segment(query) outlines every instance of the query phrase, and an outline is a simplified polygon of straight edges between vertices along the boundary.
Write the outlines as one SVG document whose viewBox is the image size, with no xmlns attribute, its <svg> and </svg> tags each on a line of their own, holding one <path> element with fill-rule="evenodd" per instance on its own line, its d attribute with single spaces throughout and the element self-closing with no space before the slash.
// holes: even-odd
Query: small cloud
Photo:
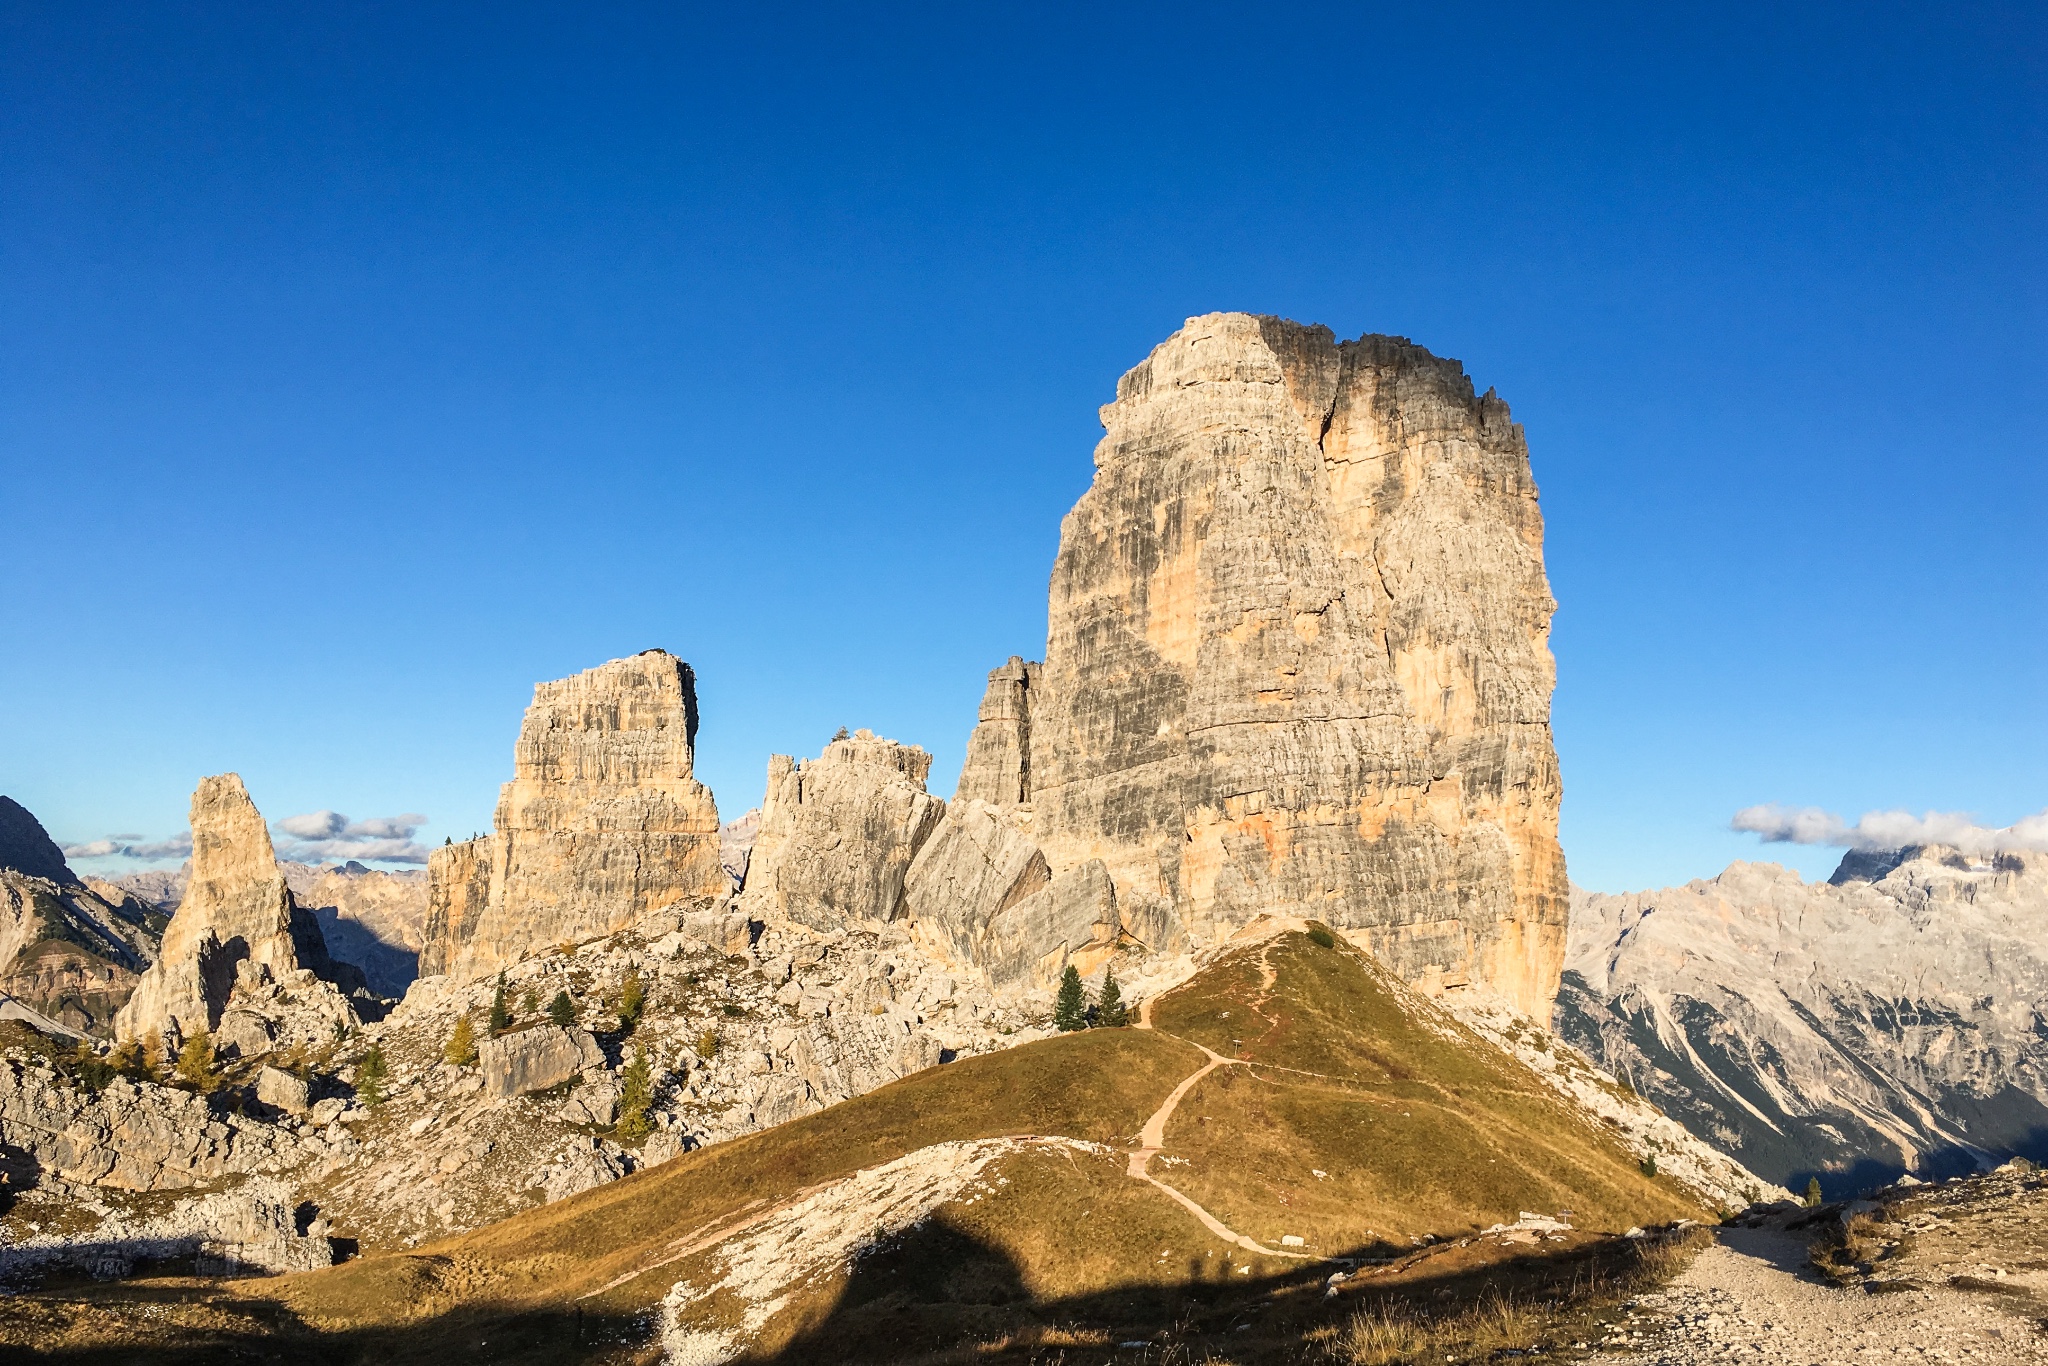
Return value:
<svg viewBox="0 0 2048 1366">
<path fill-rule="evenodd" d="M 120 858 L 146 862 L 188 858 L 193 845 L 189 832 L 182 832 L 166 840 L 149 842 L 139 835 L 129 834 L 110 835 L 94 841 L 64 845 L 63 851 L 67 858 L 91 859 Z"/>
<path fill-rule="evenodd" d="M 431 849 L 412 838 L 429 818 L 416 812 L 356 821 L 330 809 L 283 818 L 272 827 L 280 857 L 303 862 L 317 862 L 327 859 L 426 864 Z"/>
<path fill-rule="evenodd" d="M 1749 807 L 1737 812 L 1731 821 L 1731 829 L 1756 834 L 1765 842 L 1839 847 L 1868 851 L 1889 851 L 1917 845 L 1946 845 L 1969 855 L 2021 850 L 2048 851 L 2048 810 L 2026 817 L 2006 827 L 1986 827 L 1964 813 L 1928 811 L 1919 815 L 1900 810 L 1866 812 L 1853 825 L 1837 814 L 1817 807 L 1794 807 L 1775 803 Z"/>
</svg>

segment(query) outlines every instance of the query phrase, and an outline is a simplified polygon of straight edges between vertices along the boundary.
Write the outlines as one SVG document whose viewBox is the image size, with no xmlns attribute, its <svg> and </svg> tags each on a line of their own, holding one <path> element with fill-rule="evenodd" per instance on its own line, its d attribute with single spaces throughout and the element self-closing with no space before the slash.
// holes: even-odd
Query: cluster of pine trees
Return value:
<svg viewBox="0 0 2048 1366">
<path fill-rule="evenodd" d="M 1120 989 L 1111 970 L 1105 969 L 1103 985 L 1096 1001 L 1091 1004 L 1077 968 L 1069 963 L 1063 974 L 1055 1002 L 1053 1019 L 1055 1027 L 1064 1033 L 1090 1028 L 1119 1028 L 1130 1024 L 1130 1010 L 1122 999 Z"/>
</svg>

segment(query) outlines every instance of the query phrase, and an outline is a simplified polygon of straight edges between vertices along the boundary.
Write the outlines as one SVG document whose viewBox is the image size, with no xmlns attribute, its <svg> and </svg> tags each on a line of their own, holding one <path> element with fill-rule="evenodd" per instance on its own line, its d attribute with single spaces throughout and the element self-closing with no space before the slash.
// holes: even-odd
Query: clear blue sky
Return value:
<svg viewBox="0 0 2048 1366">
<path fill-rule="evenodd" d="M 175 833 L 199 775 L 238 769 L 268 815 L 425 813 L 424 840 L 486 828 L 531 684 L 655 645 L 696 664 L 704 707 L 699 769 L 729 816 L 759 801 L 769 752 L 813 753 L 843 723 L 926 745 L 949 794 L 988 668 L 1043 649 L 1046 583 L 1060 516 L 1084 488 L 1113 381 L 1192 313 L 1236 308 L 1413 337 L 1500 390 L 1526 427 L 1549 528 L 1568 861 L 1581 884 L 1611 890 L 1684 880 L 1758 853 L 1824 872 L 1836 855 L 1729 832 L 1730 814 L 1755 802 L 1963 810 L 2000 825 L 2048 805 L 2048 404 L 2048 21 L 2036 6 L 811 6 L 4 4 L 0 2 L 0 784 L 66 840 Z"/>
</svg>

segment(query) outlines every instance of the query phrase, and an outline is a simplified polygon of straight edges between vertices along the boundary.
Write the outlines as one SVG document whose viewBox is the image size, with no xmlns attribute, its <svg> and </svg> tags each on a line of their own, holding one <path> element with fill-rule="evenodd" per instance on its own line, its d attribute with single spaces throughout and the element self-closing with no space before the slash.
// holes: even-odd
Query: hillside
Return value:
<svg viewBox="0 0 2048 1366">
<path fill-rule="evenodd" d="M 1140 1027 L 1063 1035 L 935 1068 L 782 1125 L 683 1155 L 574 1197 L 408 1252 L 369 1256 L 326 1271 L 212 1288 L 205 1316 L 155 1315 L 148 1332 L 161 1360 L 178 1348 L 289 1350 L 294 1360 L 680 1361 L 767 1360 L 938 1361 L 962 1343 L 990 1344 L 977 1360 L 1024 1359 L 1035 1344 L 1096 1345 L 1230 1332 L 1256 1315 L 1260 1330 L 1229 1339 L 1252 1356 L 1291 1349 L 1356 1310 L 1360 1297 L 1474 1277 L 1577 1273 L 1614 1243 L 1597 1235 L 1707 1214 L 1705 1202 L 1667 1177 L 1651 1177 L 1598 1120 L 1566 1102 L 1538 1076 L 1329 932 L 1313 926 L 1236 943 L 1185 984 L 1147 1003 Z M 89 1360 L 139 1331 L 123 1296 L 161 1296 L 141 1282 L 67 1303 L 64 1335 L 51 1337 L 48 1295 L 9 1308 L 13 1334 L 39 1324 L 65 1360 Z"/>
</svg>

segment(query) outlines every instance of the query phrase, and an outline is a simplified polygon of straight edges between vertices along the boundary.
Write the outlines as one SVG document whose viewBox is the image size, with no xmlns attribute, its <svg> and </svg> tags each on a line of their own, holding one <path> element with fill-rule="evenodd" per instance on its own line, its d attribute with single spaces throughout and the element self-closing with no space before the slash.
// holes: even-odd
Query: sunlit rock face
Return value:
<svg viewBox="0 0 2048 1366">
<path fill-rule="evenodd" d="M 1375 335 L 1340 344 L 1327 329 L 1238 313 L 1196 317 L 1122 378 L 1103 418 L 1094 482 L 1064 521 L 1052 581 L 1044 665 L 1015 660 L 993 672 L 958 793 L 1011 808 L 1057 875 L 1099 858 L 1111 876 L 1124 931 L 1154 949 L 1218 941 L 1263 912 L 1307 916 L 1359 931 L 1406 977 L 1430 989 L 1483 980 L 1530 1014 L 1546 1015 L 1562 969 L 1568 890 L 1556 835 L 1560 785 L 1548 714 L 1554 678 L 1540 515 L 1522 430 L 1494 394 L 1477 395 L 1461 367 L 1402 339 Z"/>
<path fill-rule="evenodd" d="M 2048 854 L 2017 852 L 1978 857 L 1928 846 L 1877 857 L 1851 852 L 1831 882 L 1810 884 L 1776 864 L 1736 862 L 1716 877 L 1649 892 L 1576 895 L 1567 969 L 1556 1011 L 1556 1029 L 1691 1129 L 1769 1179 L 1800 1187 L 1815 1173 L 1832 1193 L 1852 1193 L 1908 1170 L 1948 1174 L 2014 1153 L 2048 1159 L 2048 870 Z"/>
<path fill-rule="evenodd" d="M 515 748 L 515 776 L 501 791 L 492 834 L 435 851 L 429 866 L 428 920 L 419 971 L 467 977 L 494 971 L 544 946 L 617 932 L 649 912 L 710 901 L 729 886 L 719 858 L 719 822 L 714 797 L 691 773 L 698 715 L 693 673 L 686 662 L 656 649 L 536 687 Z"/>
<path fill-rule="evenodd" d="M 356 1021 L 345 995 L 365 986 L 360 970 L 330 958 L 316 918 L 297 905 L 275 856 L 267 826 L 238 775 L 231 773 L 201 779 L 189 809 L 193 849 L 185 894 L 164 929 L 158 954 L 115 1019 L 115 1032 L 124 1038 L 137 1038 L 152 1030 L 183 1037 L 222 1027 L 232 997 L 240 993 L 246 1006 L 275 1000 L 281 984 L 296 983 L 300 991 L 296 1010 L 264 1012 L 281 1018 L 262 1025 L 264 1045 L 276 1040 L 281 1023 L 286 1035 L 327 1040 Z"/>
</svg>

